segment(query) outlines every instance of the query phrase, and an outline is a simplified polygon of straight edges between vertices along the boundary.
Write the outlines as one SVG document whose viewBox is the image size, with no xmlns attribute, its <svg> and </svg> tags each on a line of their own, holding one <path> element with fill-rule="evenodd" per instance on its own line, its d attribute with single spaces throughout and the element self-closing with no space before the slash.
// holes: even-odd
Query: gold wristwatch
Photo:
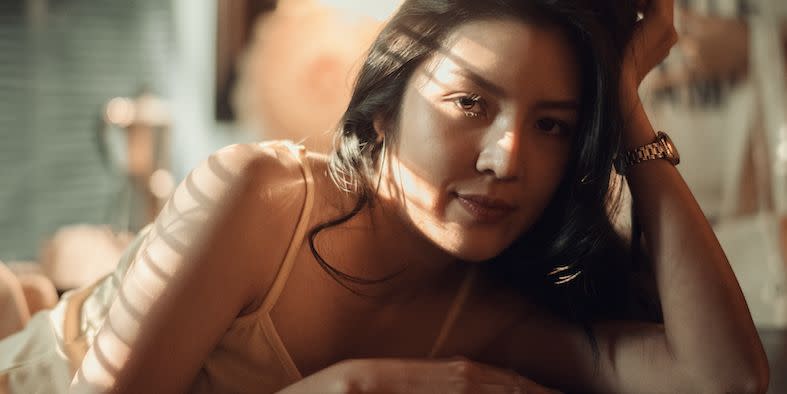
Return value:
<svg viewBox="0 0 787 394">
<path fill-rule="evenodd" d="M 656 159 L 664 159 L 674 165 L 678 165 L 680 161 L 680 156 L 674 144 L 670 138 L 666 133 L 659 131 L 655 141 L 653 142 L 628 151 L 618 156 L 614 163 L 615 168 L 617 173 L 621 175 L 625 175 L 629 168 L 641 162 Z"/>
</svg>

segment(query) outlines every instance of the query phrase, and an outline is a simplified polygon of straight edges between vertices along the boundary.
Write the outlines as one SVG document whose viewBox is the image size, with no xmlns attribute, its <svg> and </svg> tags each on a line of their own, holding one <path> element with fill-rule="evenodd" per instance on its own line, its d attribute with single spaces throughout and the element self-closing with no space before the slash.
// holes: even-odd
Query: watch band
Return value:
<svg viewBox="0 0 787 394">
<path fill-rule="evenodd" d="M 668 135 L 662 131 L 659 131 L 654 142 L 635 148 L 624 153 L 615 160 L 615 166 L 616 170 L 619 174 L 624 175 L 630 167 L 645 161 L 657 159 L 664 159 L 675 165 L 679 164 L 680 160 L 677 150 Z"/>
</svg>

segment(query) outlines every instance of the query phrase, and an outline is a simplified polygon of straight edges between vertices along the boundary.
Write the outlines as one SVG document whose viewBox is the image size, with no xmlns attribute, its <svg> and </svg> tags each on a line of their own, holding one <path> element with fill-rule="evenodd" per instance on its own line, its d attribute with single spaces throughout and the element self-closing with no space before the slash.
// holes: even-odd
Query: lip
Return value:
<svg viewBox="0 0 787 394">
<path fill-rule="evenodd" d="M 513 212 L 517 207 L 503 200 L 481 195 L 465 194 L 455 193 L 456 198 L 463 208 L 476 219 L 483 222 L 495 222 L 504 218 Z"/>
</svg>

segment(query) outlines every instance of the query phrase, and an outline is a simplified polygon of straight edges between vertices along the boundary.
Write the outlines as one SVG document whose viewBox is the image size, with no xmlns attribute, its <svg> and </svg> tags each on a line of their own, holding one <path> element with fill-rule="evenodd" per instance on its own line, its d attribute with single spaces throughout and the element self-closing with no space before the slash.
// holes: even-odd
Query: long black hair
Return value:
<svg viewBox="0 0 787 394">
<path fill-rule="evenodd" d="M 403 95 L 409 79 L 418 66 L 437 51 L 443 50 L 444 41 L 454 29 L 467 22 L 483 19 L 514 18 L 529 24 L 555 26 L 560 28 L 574 48 L 581 73 L 581 93 L 578 129 L 573 136 L 571 161 L 551 202 L 533 226 L 500 255 L 484 264 L 484 268 L 506 283 L 522 290 L 527 296 L 558 315 L 587 325 L 593 319 L 631 315 L 630 301 L 634 295 L 632 253 L 625 240 L 615 231 L 610 218 L 617 211 L 620 185 L 613 187 L 612 162 L 620 148 L 623 127 L 618 94 L 618 84 L 624 49 L 632 33 L 636 19 L 635 0 L 407 0 L 380 33 L 361 68 L 350 102 L 337 130 L 335 149 L 329 161 L 330 176 L 340 188 L 357 196 L 356 206 L 347 214 L 311 229 L 308 239 L 313 253 L 323 268 L 348 289 L 354 289 L 346 284 L 369 284 L 387 280 L 357 278 L 337 270 L 322 258 L 314 247 L 314 240 L 321 230 L 345 222 L 374 201 L 374 170 L 384 148 L 372 123 L 378 117 L 390 124 L 397 124 Z M 390 142 L 396 138 L 396 127 L 389 127 L 384 139 Z"/>
</svg>

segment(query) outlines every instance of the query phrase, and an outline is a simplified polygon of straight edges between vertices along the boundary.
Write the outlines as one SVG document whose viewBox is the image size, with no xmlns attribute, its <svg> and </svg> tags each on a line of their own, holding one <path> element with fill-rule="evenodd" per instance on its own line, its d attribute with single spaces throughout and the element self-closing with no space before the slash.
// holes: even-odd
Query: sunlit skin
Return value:
<svg viewBox="0 0 787 394">
<path fill-rule="evenodd" d="M 401 121 L 395 130 L 377 121 L 381 133 L 398 133 L 398 143 L 384 156 L 375 208 L 363 211 L 346 224 L 330 228 L 318 240 L 317 246 L 324 258 L 343 271 L 363 277 L 376 277 L 407 268 L 400 277 L 363 291 L 380 297 L 372 304 L 335 286 L 312 260 L 303 265 L 310 293 L 330 305 L 343 305 L 355 314 L 359 303 L 378 310 L 379 316 L 387 316 L 379 302 L 409 302 L 437 291 L 450 298 L 460 277 L 445 274 L 458 260 L 481 261 L 499 253 L 537 218 L 559 183 L 566 166 L 576 114 L 574 106 L 579 94 L 575 60 L 559 31 L 531 26 L 512 21 L 478 21 L 461 26 L 449 38 L 444 51 L 421 65 L 409 82 L 401 107 Z M 150 256 L 140 256 L 131 282 L 127 283 L 122 297 L 136 309 L 143 309 L 165 290 L 160 273 L 173 276 L 178 268 L 159 262 L 180 260 L 175 256 L 183 253 L 177 245 L 191 244 L 202 235 L 182 233 L 165 242 L 155 241 L 148 247 Z M 222 197 L 208 191 L 223 178 L 207 169 L 197 169 L 185 183 L 189 192 L 177 192 L 165 210 L 185 212 L 190 221 L 160 219 L 173 234 L 180 234 L 179 228 L 187 228 L 192 220 L 206 220 L 206 211 L 194 208 Z M 111 354 L 114 360 L 130 352 L 123 338 L 134 337 L 140 328 L 129 306 L 109 314 L 113 330 L 98 338 L 93 351 Z M 322 338 L 319 347 L 309 340 L 312 355 L 304 355 L 297 340 L 289 340 L 290 325 L 306 323 L 273 315 L 291 352 L 302 360 L 330 360 L 330 356 L 315 349 L 330 348 L 331 329 L 336 323 L 333 318 L 313 322 Z M 457 200 L 456 193 L 497 198 L 516 208 L 501 219 L 490 222 L 476 220 Z M 328 207 L 351 206 L 354 197 L 334 190 L 319 199 Z M 300 186 L 284 183 L 281 190 L 257 198 L 274 204 Z M 112 378 L 105 368 L 95 368 L 93 382 L 109 382 Z M 334 189 L 326 175 L 318 170 L 317 190 Z M 300 284 L 297 270 L 287 287 L 297 294 Z M 289 298 L 289 289 L 279 302 L 283 309 L 301 297 Z M 215 162 L 211 168 L 236 168 L 238 164 Z M 314 219 L 319 222 L 332 217 L 332 211 Z M 425 283 L 432 291 L 425 293 L 418 291 Z M 301 367 L 308 371 L 310 362 L 301 360 Z M 419 333 L 431 340 L 432 331 Z M 89 356 L 85 365 L 98 362 Z M 336 331 L 346 330 L 346 321 Z M 109 370 L 118 367 L 108 362 Z"/>
<path fill-rule="evenodd" d="M 461 26 L 447 41 L 446 50 L 436 54 L 421 66 L 411 79 L 405 92 L 398 125 L 387 125 L 380 121 L 375 124 L 382 135 L 398 134 L 397 142 L 382 160 L 382 183 L 378 195 L 387 210 L 399 213 L 393 220 L 401 220 L 413 230 L 409 234 L 426 239 L 431 246 L 415 241 L 419 248 L 437 247 L 450 258 L 476 262 L 491 258 L 498 254 L 536 220 L 552 196 L 566 169 L 573 131 L 576 127 L 579 90 L 577 61 L 559 30 L 528 25 L 512 21 L 479 21 Z M 466 209 L 459 196 L 480 196 L 499 200 L 510 207 L 492 220 L 479 219 Z M 409 253 L 424 253 L 414 248 Z M 382 229 L 399 227 L 385 225 Z"/>
<path fill-rule="evenodd" d="M 204 373 L 206 361 L 226 356 L 216 344 L 247 328 L 235 324 L 252 313 L 267 313 L 277 333 L 254 331 L 268 339 L 278 336 L 300 375 L 285 393 L 323 392 L 326 387 L 361 388 L 369 392 L 469 392 L 538 392 L 524 377 L 573 392 L 764 392 L 768 366 L 743 298 L 714 234 L 675 167 L 663 160 L 653 160 L 633 168 L 627 178 L 657 275 L 664 323 L 601 321 L 593 326 L 600 354 L 594 354 L 581 327 L 555 318 L 481 271 L 446 343 L 431 353 L 439 332 L 468 267 L 499 254 L 517 236 L 529 230 L 555 192 L 568 168 L 579 97 L 578 63 L 560 30 L 503 19 L 459 24 L 436 54 L 418 67 L 406 85 L 398 123 L 375 119 L 375 127 L 388 148 L 380 161 L 372 203 L 347 222 L 321 231 L 315 242 L 320 255 L 339 271 L 363 278 L 379 278 L 398 271 L 401 275 L 374 285 L 357 285 L 366 297 L 348 291 L 318 264 L 307 242 L 295 243 L 291 270 L 271 310 L 261 307 L 278 274 L 306 199 L 303 170 L 312 167 L 314 206 L 306 223 L 310 229 L 349 212 L 357 196 L 339 190 L 328 175 L 325 155 L 305 154 L 309 167 L 302 167 L 289 151 L 256 145 L 239 145 L 217 152 L 189 176 L 163 210 L 124 279 L 106 321 L 75 378 L 76 393 L 93 384 L 101 392 L 185 392 L 194 382 L 210 383 Z M 626 126 L 623 141 L 629 147 L 652 141 L 654 132 L 635 95 L 642 76 L 663 58 L 674 43 L 671 0 L 651 0 L 622 64 L 620 91 Z M 242 350 L 237 351 L 254 368 L 278 367 L 282 358 L 257 363 Z M 422 359 L 432 353 L 443 358 L 461 354 L 473 360 Z"/>
</svg>

